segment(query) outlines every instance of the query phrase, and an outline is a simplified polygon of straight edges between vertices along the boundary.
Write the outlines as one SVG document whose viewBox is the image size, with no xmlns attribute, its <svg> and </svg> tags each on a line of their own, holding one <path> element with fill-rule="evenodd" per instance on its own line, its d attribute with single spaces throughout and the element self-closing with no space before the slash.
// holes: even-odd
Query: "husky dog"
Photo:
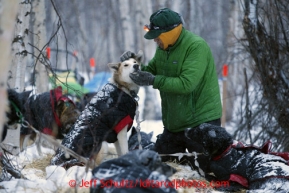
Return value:
<svg viewBox="0 0 289 193">
<path fill-rule="evenodd" d="M 6 125 L 5 123 L 4 132 L 15 123 L 22 123 L 25 121 L 36 129 L 43 133 L 50 135 L 58 139 L 63 139 L 64 135 L 68 132 L 70 127 L 73 125 L 80 113 L 72 101 L 66 96 L 62 95 L 62 89 L 63 88 L 59 87 L 43 93 L 35 95 L 31 93 L 32 91 L 17 92 L 12 89 L 7 89 L 9 104 L 9 110 L 6 114 L 8 119 Z M 23 150 L 27 145 L 30 140 L 35 141 L 36 135 L 30 128 L 22 126 L 20 132 L 20 149 Z"/>
<path fill-rule="evenodd" d="M 251 145 L 245 145 L 232 139 L 232 136 L 222 127 L 216 126 L 205 123 L 197 127 L 186 129 L 186 137 L 203 145 L 204 153 L 211 157 L 209 165 L 209 170 L 215 174 L 216 180 L 223 181 L 225 180 L 230 182 L 230 187 L 221 187 L 227 191 L 237 191 L 240 189 L 248 189 L 247 193 L 260 192 L 277 192 L 288 192 L 289 180 L 288 153 L 284 152 L 282 153 L 270 152 L 270 147 L 271 143 L 267 143 L 262 147 L 258 147 Z"/>
<path fill-rule="evenodd" d="M 62 89 L 60 86 L 54 89 L 53 89 L 48 92 L 44 92 L 40 94 L 34 94 L 29 96 L 24 105 L 25 111 L 24 115 L 24 119 L 29 122 L 32 126 L 43 133 L 50 135 L 58 139 L 63 139 L 64 135 L 68 132 L 71 126 L 73 125 L 80 113 L 72 100 L 71 100 L 66 96 L 62 94 Z M 32 133 L 31 129 L 25 128 L 21 128 L 21 134 L 26 135 Z"/>
<path fill-rule="evenodd" d="M 132 126 L 137 106 L 137 94 L 139 90 L 139 86 L 137 85 L 130 79 L 129 74 L 140 70 L 142 55 L 142 50 L 136 56 L 120 63 L 111 63 L 107 66 L 112 70 L 113 74 L 109 82 L 99 91 L 97 93 L 86 106 L 69 132 L 63 140 L 61 144 L 82 156 L 91 159 L 96 159 L 96 163 L 100 163 L 104 157 L 103 152 L 107 152 L 107 150 L 102 151 L 104 147 L 107 147 L 106 142 L 115 144 L 116 150 L 119 156 L 126 154 L 128 150 L 127 132 L 130 128 Z M 65 153 L 62 149 L 58 149 L 51 161 L 51 165 L 60 165 L 66 168 L 75 165 L 83 165 L 75 158 L 71 157 L 67 158 Z"/>
<path fill-rule="evenodd" d="M 147 133 L 140 131 L 141 141 L 141 145 L 143 149 L 147 149 L 152 150 L 154 149 L 154 142 L 151 141 L 153 134 L 153 132 Z M 129 151 L 136 150 L 136 149 L 140 149 L 139 144 L 140 146 L 138 139 L 138 135 L 137 131 L 135 127 L 132 127 L 131 132 L 131 134 L 128 141 Z"/>
</svg>

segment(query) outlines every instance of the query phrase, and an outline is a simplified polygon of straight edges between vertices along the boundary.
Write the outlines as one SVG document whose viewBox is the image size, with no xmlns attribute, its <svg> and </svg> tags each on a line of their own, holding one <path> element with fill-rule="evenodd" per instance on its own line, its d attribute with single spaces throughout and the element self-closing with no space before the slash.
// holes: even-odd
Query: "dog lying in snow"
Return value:
<svg viewBox="0 0 289 193">
<path fill-rule="evenodd" d="M 195 128 L 190 128 L 186 130 L 186 137 L 203 145 L 204 153 L 210 156 L 211 160 L 209 163 L 209 170 L 214 173 L 216 180 L 229 181 L 230 185 L 229 190 L 234 191 L 240 188 L 254 190 L 253 192 L 259 189 L 268 191 L 281 192 L 288 192 L 289 188 L 289 171 L 288 160 L 282 159 L 289 155 L 285 153 L 280 153 L 281 156 L 278 156 L 278 153 L 269 152 L 269 144 L 266 144 L 261 148 L 253 146 L 246 146 L 239 142 L 233 141 L 232 137 L 224 128 L 205 123 Z"/>
<path fill-rule="evenodd" d="M 151 141 L 153 134 L 153 132 L 147 133 L 140 131 L 141 143 L 142 150 L 143 149 L 147 149 L 152 150 L 154 147 L 154 142 Z M 139 146 L 138 135 L 137 131 L 135 127 L 132 127 L 131 132 L 131 134 L 129 138 L 128 143 L 129 151 L 136 150 L 136 149 L 140 149 Z"/>
<path fill-rule="evenodd" d="M 8 98 L 9 102 L 10 110 L 7 114 L 8 119 L 7 124 L 11 126 L 12 124 L 17 123 L 21 123 L 23 119 L 33 126 L 36 129 L 44 133 L 52 136 L 58 139 L 62 139 L 69 130 L 76 120 L 79 114 L 79 112 L 72 101 L 66 96 L 62 95 L 62 91 L 61 86 L 57 88 L 37 95 L 31 95 L 31 91 L 27 91 L 19 93 L 12 89 L 8 89 Z M 20 149 L 23 150 L 28 143 L 28 139 L 35 141 L 36 135 L 31 129 L 22 126 L 20 133 Z"/>
<path fill-rule="evenodd" d="M 92 174 L 93 176 L 91 180 L 92 184 L 90 192 L 92 193 L 99 192 L 120 192 L 143 193 L 147 192 L 162 193 L 177 193 L 173 186 L 168 185 L 170 182 L 168 178 L 177 171 L 174 168 L 162 162 L 159 156 L 156 152 L 149 150 L 134 150 L 116 159 L 109 160 L 101 164 L 97 167 L 92 170 Z M 156 182 L 166 182 L 166 184 L 160 185 Z"/>
<path fill-rule="evenodd" d="M 127 132 L 130 128 L 133 122 L 137 106 L 138 105 L 136 100 L 139 87 L 130 79 L 129 74 L 140 70 L 140 64 L 142 57 L 142 52 L 139 52 L 136 56 L 120 63 L 113 63 L 107 64 L 113 73 L 112 77 L 108 83 L 96 94 L 86 106 L 79 117 L 76 122 L 62 142 L 63 145 L 84 157 L 95 159 L 97 163 L 101 162 L 107 150 L 107 143 L 114 143 L 119 156 L 126 154 L 128 150 Z M 58 149 L 51 161 L 51 165 L 60 165 L 67 168 L 73 165 L 80 165 L 83 164 L 75 158 L 71 157 L 68 158 L 64 155 L 66 154 L 62 149 Z"/>
</svg>

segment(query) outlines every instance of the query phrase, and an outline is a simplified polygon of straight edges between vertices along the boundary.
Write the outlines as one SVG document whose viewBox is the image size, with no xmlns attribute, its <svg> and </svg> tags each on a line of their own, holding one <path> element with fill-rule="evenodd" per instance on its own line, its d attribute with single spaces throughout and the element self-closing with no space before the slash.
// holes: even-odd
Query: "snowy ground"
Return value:
<svg viewBox="0 0 289 193">
<path fill-rule="evenodd" d="M 16 156 L 11 157 L 13 164 L 22 169 L 22 173 L 26 179 L 12 179 L 8 181 L 0 182 L 0 193 L 4 192 L 7 193 L 52 193 L 59 192 L 61 193 L 76 192 L 80 193 L 89 191 L 91 175 L 91 169 L 86 170 L 86 168 L 77 166 L 72 167 L 66 171 L 61 167 L 53 166 L 49 166 L 50 160 L 55 151 L 53 149 L 43 145 L 41 148 L 42 155 L 39 154 L 35 145 L 32 145 L 25 151 Z M 200 177 L 198 173 L 194 171 L 188 166 L 179 165 L 175 163 L 168 163 L 178 171 L 169 180 L 185 180 L 186 182 L 190 182 L 206 183 L 208 187 L 210 186 L 209 182 Z M 141 130 L 148 133 L 153 132 L 153 136 L 152 141 L 155 141 L 158 134 L 162 133 L 163 129 L 163 125 L 161 121 L 155 121 L 145 120 L 140 123 Z M 188 188 L 177 187 L 178 193 L 192 193 L 196 192 L 218 193 L 210 188 L 204 188 L 196 189 L 192 187 Z M 142 111 L 144 95 L 144 89 L 142 87 L 139 93 L 140 98 L 139 103 L 140 120 L 142 120 Z M 82 186 L 82 182 L 86 182 L 88 186 Z M 136 121 L 133 126 L 137 126 Z M 158 97 L 157 100 L 161 101 Z M 155 108 L 160 108 L 159 106 Z"/>
<path fill-rule="evenodd" d="M 35 145 L 32 145 L 25 151 L 21 153 L 16 157 L 12 157 L 13 163 L 22 169 L 22 174 L 28 179 L 12 179 L 8 181 L 0 182 L 0 192 L 15 193 L 13 192 L 22 193 L 46 193 L 63 192 L 61 193 L 70 192 L 89 192 L 91 173 L 91 168 L 87 172 L 85 167 L 74 166 L 66 171 L 61 167 L 53 166 L 49 166 L 49 161 L 54 152 L 52 148 L 41 147 L 42 155 L 39 154 Z M 177 169 L 177 172 L 169 179 L 174 180 L 182 180 L 191 181 L 210 184 L 200 177 L 196 171 L 192 171 L 189 166 L 184 166 L 173 163 L 168 163 Z M 157 134 L 162 133 L 162 125 L 161 121 L 145 121 L 141 123 L 141 130 L 147 132 L 154 131 L 154 141 Z M 193 187 L 187 188 L 178 187 L 178 192 L 184 193 L 191 192 L 216 192 L 209 188 L 194 189 Z M 81 185 L 85 182 L 86 186 Z"/>
</svg>

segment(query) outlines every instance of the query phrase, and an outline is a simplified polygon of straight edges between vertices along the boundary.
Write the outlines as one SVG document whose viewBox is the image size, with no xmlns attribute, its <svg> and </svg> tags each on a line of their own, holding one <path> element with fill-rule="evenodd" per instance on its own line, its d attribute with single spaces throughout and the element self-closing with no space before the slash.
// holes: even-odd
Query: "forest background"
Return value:
<svg viewBox="0 0 289 193">
<path fill-rule="evenodd" d="M 185 22 L 184 27 L 202 37 L 207 41 L 211 48 L 214 56 L 220 83 L 224 108 L 223 115 L 223 126 L 229 128 L 235 139 L 259 145 L 270 139 L 274 143 L 273 149 L 289 151 L 289 109 L 288 105 L 289 81 L 289 45 L 288 41 L 289 29 L 289 0 L 183 0 L 85 0 L 81 1 L 71 0 L 0 0 L 0 84 L 0 122 L 3 126 L 5 117 L 6 93 L 7 88 L 15 89 L 19 92 L 32 88 L 38 93 L 48 91 L 51 87 L 51 76 L 57 78 L 59 72 L 64 71 L 73 72 L 78 83 L 89 82 L 96 75 L 103 72 L 108 72 L 107 63 L 119 61 L 119 56 L 125 51 L 130 50 L 136 52 L 143 49 L 146 63 L 153 57 L 156 44 L 143 38 L 145 32 L 142 27 L 149 22 L 149 16 L 155 11 L 164 7 L 168 7 L 182 15 Z M 142 115 L 145 120 L 161 119 L 159 101 L 154 99 L 159 95 L 157 91 L 149 87 L 144 87 L 145 91 L 144 107 Z M 223 66 L 228 65 L 228 75 L 223 77 Z M 67 77 L 63 84 L 70 87 Z M 82 89 L 76 93 L 83 93 Z M 84 80 L 78 77 L 83 76 Z M 47 51 L 49 47 L 49 56 Z"/>
</svg>

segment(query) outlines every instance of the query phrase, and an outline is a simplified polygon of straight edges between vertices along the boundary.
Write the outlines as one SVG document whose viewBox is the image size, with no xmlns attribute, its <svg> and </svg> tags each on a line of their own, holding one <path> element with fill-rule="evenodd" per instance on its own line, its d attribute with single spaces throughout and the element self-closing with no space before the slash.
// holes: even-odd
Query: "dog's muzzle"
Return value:
<svg viewBox="0 0 289 193">
<path fill-rule="evenodd" d="M 136 71 L 140 70 L 139 66 L 140 65 L 136 64 L 134 65 L 133 66 L 134 70 Z"/>
</svg>

